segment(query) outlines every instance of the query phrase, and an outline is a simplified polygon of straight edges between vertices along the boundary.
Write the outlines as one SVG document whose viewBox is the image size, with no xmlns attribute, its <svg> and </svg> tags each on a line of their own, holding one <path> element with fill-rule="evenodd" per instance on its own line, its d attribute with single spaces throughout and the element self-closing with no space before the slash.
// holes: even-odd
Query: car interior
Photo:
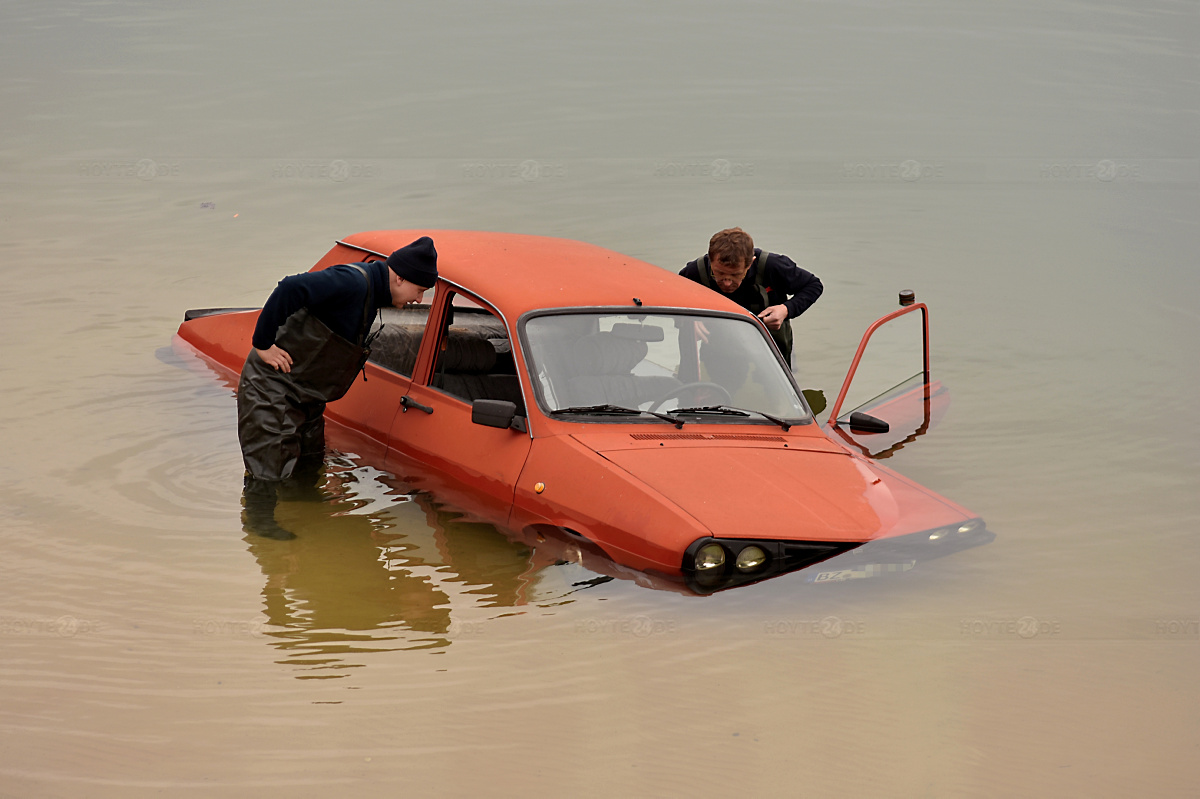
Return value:
<svg viewBox="0 0 1200 799">
<path fill-rule="evenodd" d="M 430 385 L 467 403 L 477 399 L 507 400 L 516 404 L 518 415 L 524 415 L 524 405 L 511 347 L 503 322 L 488 310 L 477 306 L 455 306 L 446 329 Z M 429 313 L 429 305 L 416 305 L 401 309 L 383 309 L 384 326 L 372 344 L 370 362 L 411 378 L 426 327 Z"/>
</svg>

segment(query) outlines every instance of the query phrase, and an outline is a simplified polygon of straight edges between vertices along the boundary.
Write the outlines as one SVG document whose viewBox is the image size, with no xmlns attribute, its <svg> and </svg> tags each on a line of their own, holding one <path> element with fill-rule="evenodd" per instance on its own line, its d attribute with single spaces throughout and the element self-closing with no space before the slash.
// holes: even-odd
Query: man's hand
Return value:
<svg viewBox="0 0 1200 799">
<path fill-rule="evenodd" d="M 255 350 L 263 361 L 277 370 L 286 373 L 290 372 L 292 364 L 292 358 L 287 352 L 273 344 L 269 349 L 265 350 L 255 348 Z"/>
<path fill-rule="evenodd" d="M 758 315 L 758 319 L 762 320 L 765 326 L 772 330 L 779 330 L 788 317 L 788 312 L 787 307 L 781 304 L 768 307 Z"/>
</svg>

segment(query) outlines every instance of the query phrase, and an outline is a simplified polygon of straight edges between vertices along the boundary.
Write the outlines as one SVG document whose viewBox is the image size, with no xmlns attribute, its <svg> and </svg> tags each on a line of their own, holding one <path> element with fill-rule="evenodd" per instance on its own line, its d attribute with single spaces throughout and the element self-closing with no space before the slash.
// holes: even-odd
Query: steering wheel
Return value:
<svg viewBox="0 0 1200 799">
<path fill-rule="evenodd" d="M 704 389 L 711 390 L 718 394 L 720 398 L 717 402 L 708 403 L 716 405 L 729 404 L 732 400 L 730 395 L 724 387 L 718 384 L 710 382 L 693 382 L 674 387 L 652 402 L 649 408 L 650 411 L 655 411 L 667 401 L 673 398 L 679 398 L 687 393 Z"/>
</svg>

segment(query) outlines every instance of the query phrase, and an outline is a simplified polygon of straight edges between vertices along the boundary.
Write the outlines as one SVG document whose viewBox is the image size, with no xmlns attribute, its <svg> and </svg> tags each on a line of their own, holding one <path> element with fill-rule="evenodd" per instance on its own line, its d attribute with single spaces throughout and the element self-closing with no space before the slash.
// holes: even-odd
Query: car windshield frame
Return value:
<svg viewBox="0 0 1200 799">
<path fill-rule="evenodd" d="M 750 317 L 714 310 L 666 306 L 585 306 L 542 309 L 526 312 L 518 319 L 516 332 L 533 398 L 541 412 L 551 418 L 602 424 L 664 424 L 664 413 L 686 424 L 786 425 L 804 425 L 816 422 L 792 371 L 788 368 L 764 327 Z M 687 343 L 696 347 L 692 362 L 686 363 L 688 346 L 679 347 L 685 334 L 681 320 L 703 323 L 731 332 L 732 352 L 754 357 L 741 360 L 747 372 L 740 382 L 707 374 L 705 348 L 694 325 Z M 663 337 L 644 343 L 642 351 L 627 345 L 597 353 L 594 340 L 580 353 L 576 339 L 595 338 L 597 333 L 608 335 L 609 345 L 613 335 L 638 345 L 644 339 L 636 328 L 652 317 L 671 317 L 656 327 Z M 584 390 L 576 390 L 580 383 L 566 375 L 572 368 L 587 372 L 587 362 L 602 362 L 607 372 L 621 373 L 614 386 L 606 381 L 604 390 L 595 389 L 596 383 L 583 381 Z M 732 390 L 689 389 L 684 395 L 655 405 L 660 396 L 673 388 L 696 385 L 724 387 L 737 382 Z M 563 328 L 538 330 L 548 317 L 562 318 Z M 596 321 L 590 325 L 580 319 L 569 334 L 570 317 L 593 317 Z M 570 379 L 576 388 L 563 392 L 557 382 Z M 667 366 L 655 362 L 655 346 L 659 356 L 667 355 Z M 726 357 L 718 362 L 727 366 L 740 360 Z M 637 390 L 627 390 L 629 383 L 641 383 Z M 612 380 L 607 374 L 598 380 Z M 550 349 L 562 350 L 555 356 Z"/>
</svg>

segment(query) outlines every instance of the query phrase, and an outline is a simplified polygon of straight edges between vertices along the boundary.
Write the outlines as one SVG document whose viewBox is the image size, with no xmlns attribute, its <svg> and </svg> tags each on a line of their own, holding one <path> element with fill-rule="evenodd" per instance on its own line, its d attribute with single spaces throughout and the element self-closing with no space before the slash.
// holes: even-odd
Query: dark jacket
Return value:
<svg viewBox="0 0 1200 799">
<path fill-rule="evenodd" d="M 817 276 L 797 266 L 793 260 L 784 255 L 770 253 L 765 264 L 763 284 L 767 292 L 769 305 L 783 304 L 787 308 L 789 319 L 797 317 L 810 307 L 823 293 L 823 285 Z M 766 309 L 756 288 L 757 266 L 752 265 L 744 280 L 733 293 L 725 295 L 739 305 L 756 314 Z M 704 257 L 688 263 L 678 274 L 696 282 L 701 282 L 698 262 L 708 257 Z M 756 260 L 762 250 L 755 247 L 754 253 Z"/>
<path fill-rule="evenodd" d="M 372 280 L 373 294 L 368 320 L 363 319 L 366 283 L 358 270 L 347 264 L 331 266 L 323 270 L 292 275 L 280 281 L 262 309 L 252 339 L 252 344 L 256 349 L 267 350 L 274 344 L 279 327 L 296 311 L 305 307 L 332 331 L 350 342 L 357 342 L 364 326 L 368 325 L 380 308 L 392 305 L 386 263 L 382 261 L 359 264 Z"/>
</svg>

